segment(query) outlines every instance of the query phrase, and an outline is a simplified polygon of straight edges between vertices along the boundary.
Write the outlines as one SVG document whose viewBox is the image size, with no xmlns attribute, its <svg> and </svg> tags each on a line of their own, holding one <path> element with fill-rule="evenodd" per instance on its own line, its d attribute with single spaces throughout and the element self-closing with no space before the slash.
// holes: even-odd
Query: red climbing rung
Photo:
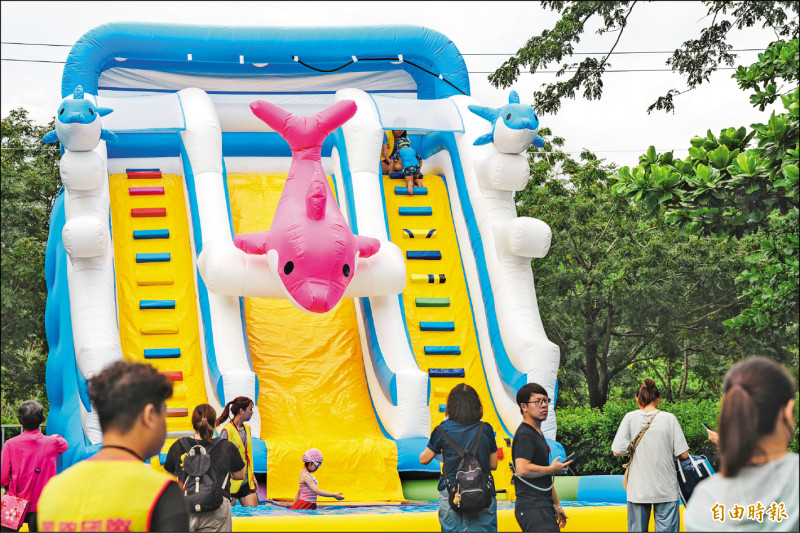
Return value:
<svg viewBox="0 0 800 533">
<path fill-rule="evenodd" d="M 167 408 L 165 415 L 167 417 L 184 417 L 188 416 L 188 408 Z"/>
<path fill-rule="evenodd" d="M 162 179 L 162 174 L 160 170 L 155 171 L 133 171 L 127 172 L 128 179 Z"/>
<path fill-rule="evenodd" d="M 129 187 L 129 196 L 148 195 L 164 195 L 164 187 Z"/>
<path fill-rule="evenodd" d="M 156 208 L 131 208 L 131 217 L 166 217 L 166 208 L 162 207 Z"/>
<path fill-rule="evenodd" d="M 159 373 L 169 378 L 174 382 L 175 381 L 183 381 L 183 376 L 182 371 L 163 371 Z"/>
</svg>

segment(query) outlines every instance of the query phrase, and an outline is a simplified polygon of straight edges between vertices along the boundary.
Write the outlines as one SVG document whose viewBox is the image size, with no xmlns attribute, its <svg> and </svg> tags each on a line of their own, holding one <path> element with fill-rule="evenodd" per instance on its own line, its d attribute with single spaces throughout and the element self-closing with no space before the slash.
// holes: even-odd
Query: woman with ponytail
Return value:
<svg viewBox="0 0 800 533">
<path fill-rule="evenodd" d="M 788 452 L 788 448 L 796 430 L 795 397 L 797 389 L 793 378 L 783 366 L 767 358 L 755 357 L 737 363 L 726 374 L 723 384 L 723 396 L 718 424 L 718 441 L 721 459 L 721 472 L 698 485 L 685 511 L 686 531 L 745 530 L 774 531 L 798 531 L 800 527 L 800 460 L 797 454 Z"/>
<path fill-rule="evenodd" d="M 253 469 L 252 440 L 250 426 L 244 423 L 252 419 L 254 402 L 247 397 L 239 396 L 227 403 L 220 417 L 216 420 L 216 424 L 220 428 L 220 438 L 229 440 L 237 449 L 245 465 L 245 474 L 244 481 L 232 481 L 231 492 L 232 499 L 238 499 L 242 506 L 258 506 L 258 500 L 256 491 L 258 486 Z"/>
<path fill-rule="evenodd" d="M 182 437 L 172 444 L 168 452 L 164 465 L 165 470 L 177 476 L 182 470 L 184 457 L 193 446 L 200 445 L 206 449 L 211 459 L 211 465 L 219 481 L 226 480 L 222 486 L 222 502 L 216 510 L 196 512 L 190 508 L 189 531 L 232 531 L 232 517 L 230 499 L 231 480 L 244 480 L 244 464 L 235 446 L 228 442 L 214 437 L 214 423 L 216 419 L 216 413 L 213 407 L 208 404 L 200 404 L 194 410 L 191 419 L 195 437 Z"/>
<path fill-rule="evenodd" d="M 629 467 L 627 490 L 627 516 L 629 532 L 647 532 L 652 508 L 655 515 L 655 532 L 676 532 L 680 529 L 679 490 L 676 474 L 675 457 L 688 458 L 688 445 L 678 420 L 671 413 L 659 411 L 657 406 L 661 399 L 654 380 L 646 377 L 636 394 L 636 399 L 639 409 L 627 413 L 622 420 L 612 444 L 612 451 L 616 457 L 629 456 L 631 444 L 635 448 Z"/>
</svg>

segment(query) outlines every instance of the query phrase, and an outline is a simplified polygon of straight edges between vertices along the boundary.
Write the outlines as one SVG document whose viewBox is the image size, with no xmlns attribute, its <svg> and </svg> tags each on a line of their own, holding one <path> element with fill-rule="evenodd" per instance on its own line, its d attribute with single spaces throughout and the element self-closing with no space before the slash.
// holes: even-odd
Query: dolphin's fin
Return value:
<svg viewBox="0 0 800 533">
<path fill-rule="evenodd" d="M 254 114 L 277 132 L 283 135 L 285 131 L 288 122 L 292 114 L 276 105 L 266 101 L 258 100 L 250 104 L 250 108 Z"/>
<path fill-rule="evenodd" d="M 357 106 L 355 102 L 351 100 L 343 100 L 337 102 L 316 114 L 320 131 L 326 136 L 350 119 L 357 112 Z"/>
<path fill-rule="evenodd" d="M 487 144 L 493 141 L 493 135 L 491 134 L 484 134 L 476 139 L 473 144 L 473 145 L 477 146 Z"/>
<path fill-rule="evenodd" d="M 234 245 L 238 248 L 249 254 L 265 254 L 268 247 L 268 238 L 269 230 L 265 231 L 237 234 L 234 237 Z"/>
<path fill-rule="evenodd" d="M 379 251 L 380 247 L 380 241 L 377 239 L 364 236 L 354 235 L 357 248 L 359 252 L 359 257 L 365 258 L 373 255 Z"/>
<path fill-rule="evenodd" d="M 305 205 L 306 203 L 306 212 L 308 217 L 313 220 L 321 220 L 325 214 L 327 199 L 327 194 L 326 185 L 320 180 L 315 180 L 311 181 L 306 192 Z"/>
<path fill-rule="evenodd" d="M 106 141 L 107 142 L 114 143 L 118 142 L 118 138 L 116 134 L 113 132 L 108 130 L 102 129 L 101 128 L 101 133 L 100 137 L 101 139 Z"/>
<path fill-rule="evenodd" d="M 499 110 L 492 108 L 480 106 L 470 105 L 467 107 L 470 111 L 484 119 L 493 123 L 496 121 L 499 116 Z"/>
<path fill-rule="evenodd" d="M 109 114 L 114 111 L 112 110 L 114 109 L 103 107 L 100 107 L 96 108 L 98 113 L 101 117 Z"/>
<path fill-rule="evenodd" d="M 46 133 L 42 139 L 43 143 L 47 144 L 59 141 L 56 130 L 52 130 L 47 133 Z"/>
<path fill-rule="evenodd" d="M 538 147 L 544 147 L 545 143 L 543 139 L 539 136 L 537 135 L 532 142 L 533 146 Z"/>
<path fill-rule="evenodd" d="M 517 92 L 514 90 L 512 90 L 509 95 L 509 104 L 519 104 L 520 102 L 519 96 Z"/>
</svg>

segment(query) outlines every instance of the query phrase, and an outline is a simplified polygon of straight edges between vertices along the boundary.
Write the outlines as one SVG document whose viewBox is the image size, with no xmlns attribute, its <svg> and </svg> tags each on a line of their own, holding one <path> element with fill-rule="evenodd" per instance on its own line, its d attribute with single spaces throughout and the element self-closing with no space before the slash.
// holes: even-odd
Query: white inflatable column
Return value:
<svg viewBox="0 0 800 533">
<path fill-rule="evenodd" d="M 356 306 L 362 342 L 362 351 L 369 389 L 379 418 L 390 435 L 395 439 L 429 436 L 431 420 L 428 404 L 428 375 L 419 368 L 409 346 L 397 294 L 403 290 L 406 278 L 404 257 L 401 250 L 388 239 L 383 212 L 382 187 L 382 176 L 378 174 L 378 158 L 383 137 L 383 132 L 374 103 L 368 94 L 361 90 L 349 88 L 337 91 L 335 101 L 352 100 L 356 102 L 358 109 L 355 115 L 342 126 L 352 184 L 352 193 L 358 221 L 358 234 L 379 239 L 382 247 L 376 258 L 385 267 L 375 268 L 376 273 L 391 267 L 391 274 L 385 272 L 381 281 L 383 291 L 370 291 L 379 294 L 369 298 L 378 343 L 389 371 L 396 376 L 397 406 L 383 393 L 374 368 L 365 335 L 365 325 L 360 306 Z M 341 179 L 341 161 L 337 151 L 332 154 L 336 176 Z M 347 213 L 346 195 L 342 194 L 343 212 Z"/>
<path fill-rule="evenodd" d="M 461 112 L 465 127 L 465 134 L 456 136 L 458 148 L 462 158 L 464 176 L 480 233 L 502 341 L 511 362 L 519 371 L 527 375 L 527 382 L 537 382 L 546 389 L 550 398 L 554 399 L 560 355 L 559 348 L 547 338 L 539 312 L 531 266 L 531 258 L 543 258 L 548 252 L 552 235 L 549 226 L 541 220 L 527 217 L 517 217 L 513 192 L 524 189 L 530 178 L 526 149 L 536 132 L 522 131 L 515 137 L 516 130 L 503 130 L 493 144 L 485 147 L 473 147 L 473 140 L 489 130 L 489 123 L 468 110 L 467 105 L 476 103 L 468 97 L 457 96 L 452 98 Z M 546 438 L 556 439 L 556 423 L 554 410 L 552 406 L 542 428 Z M 517 408 L 507 416 L 518 421 L 504 419 L 508 427 L 516 427 L 521 419 Z M 521 144 L 518 137 L 527 137 Z"/>
<path fill-rule="evenodd" d="M 113 257 L 109 224 L 109 192 L 105 141 L 101 141 L 96 146 L 85 151 L 66 151 L 60 160 L 60 174 L 65 187 L 65 225 L 62 232 L 62 238 L 68 258 L 67 269 L 74 347 L 77 366 L 83 377 L 88 380 L 112 363 L 123 359 L 117 320 Z M 93 444 L 103 442 L 97 414 L 87 410 L 81 401 L 81 418 L 85 434 Z"/>
<path fill-rule="evenodd" d="M 201 243 L 197 243 L 202 250 L 218 248 L 238 252 L 232 241 L 223 175 L 223 163 L 221 129 L 213 103 L 205 92 L 195 87 L 178 92 L 184 112 L 186 128 L 181 134 L 195 182 L 197 208 L 201 232 Z M 238 296 L 216 293 L 209 288 L 207 296 L 211 323 L 204 326 L 212 328 L 216 354 L 216 362 L 221 374 L 220 380 L 225 402 L 239 396 L 244 396 L 256 400 L 256 390 L 257 376 L 251 369 L 245 344 L 243 325 Z M 256 408 L 250 423 L 254 437 L 260 437 L 260 417 Z M 202 252 L 198 264 L 202 273 Z M 218 390 L 219 383 L 212 383 L 214 390 Z"/>
</svg>

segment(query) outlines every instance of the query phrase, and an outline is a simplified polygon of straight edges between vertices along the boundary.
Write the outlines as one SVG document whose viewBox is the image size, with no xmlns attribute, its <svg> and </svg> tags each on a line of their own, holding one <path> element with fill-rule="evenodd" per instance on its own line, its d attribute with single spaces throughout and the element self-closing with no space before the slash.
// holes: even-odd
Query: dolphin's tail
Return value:
<svg viewBox="0 0 800 533">
<path fill-rule="evenodd" d="M 261 100 L 249 104 L 254 114 L 277 132 L 287 141 L 293 152 L 298 152 L 309 149 L 321 149 L 322 143 L 328 135 L 352 117 L 358 108 L 353 100 L 345 100 L 337 102 L 316 114 L 309 117 L 303 117 L 295 115 L 274 104 Z"/>
</svg>

